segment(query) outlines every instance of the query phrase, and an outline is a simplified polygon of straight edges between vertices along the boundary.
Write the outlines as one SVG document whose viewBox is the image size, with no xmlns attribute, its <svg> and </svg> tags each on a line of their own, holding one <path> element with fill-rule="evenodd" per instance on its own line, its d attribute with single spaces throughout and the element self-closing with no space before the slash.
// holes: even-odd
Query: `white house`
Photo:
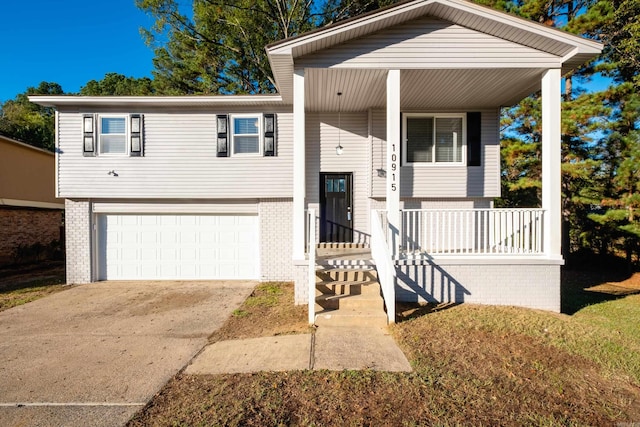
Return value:
<svg viewBox="0 0 640 427">
<path fill-rule="evenodd" d="M 266 46 L 278 90 L 277 95 L 239 96 L 121 97 L 31 96 L 31 101 L 57 109 L 57 196 L 66 199 L 67 271 L 69 283 L 127 279 L 227 279 L 296 280 L 296 303 L 306 303 L 313 287 L 314 248 L 308 242 L 352 242 L 371 249 L 390 314 L 393 300 L 461 301 L 527 306 L 556 311 L 560 310 L 561 223 L 560 200 L 560 113 L 562 76 L 597 56 L 603 47 L 598 43 L 462 0 L 411 0 Z M 500 195 L 499 115 L 501 106 L 510 106 L 539 89 L 542 94 L 542 209 L 492 209 L 492 200 Z"/>
</svg>

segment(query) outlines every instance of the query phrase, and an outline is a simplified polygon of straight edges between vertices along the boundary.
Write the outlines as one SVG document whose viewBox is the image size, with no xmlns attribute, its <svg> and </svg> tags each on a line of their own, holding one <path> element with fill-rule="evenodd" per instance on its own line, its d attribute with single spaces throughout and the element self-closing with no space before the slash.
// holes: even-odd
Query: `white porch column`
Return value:
<svg viewBox="0 0 640 427">
<path fill-rule="evenodd" d="M 541 101 L 542 115 L 542 208 L 545 209 L 543 239 L 544 251 L 545 255 L 555 258 L 561 257 L 561 166 L 561 69 L 549 69 L 543 74 L 542 81 Z"/>
<path fill-rule="evenodd" d="M 399 158 L 401 139 L 400 130 L 401 123 L 400 98 L 400 70 L 389 70 L 387 77 L 387 94 L 386 117 L 387 140 L 386 185 L 386 205 L 389 224 L 392 231 L 390 238 L 390 245 L 393 255 L 397 254 L 399 245 L 400 215 L 400 158 Z"/>
<path fill-rule="evenodd" d="M 305 150 L 305 94 L 304 69 L 299 69 L 294 71 L 293 80 L 293 135 L 294 142 L 293 159 L 293 260 L 301 260 L 305 259 L 305 195 L 306 190 L 305 175 L 305 165 L 306 161 Z"/>
</svg>

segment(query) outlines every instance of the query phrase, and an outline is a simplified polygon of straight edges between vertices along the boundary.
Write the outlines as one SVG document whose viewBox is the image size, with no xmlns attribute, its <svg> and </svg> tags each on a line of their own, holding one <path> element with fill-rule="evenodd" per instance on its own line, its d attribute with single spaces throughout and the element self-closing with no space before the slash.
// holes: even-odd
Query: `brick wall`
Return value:
<svg viewBox="0 0 640 427">
<path fill-rule="evenodd" d="M 60 229 L 62 218 L 62 211 L 46 209 L 28 208 L 0 207 L 0 265 L 6 265 L 14 263 L 14 254 L 18 245 L 25 245 L 29 246 L 38 243 L 44 246 L 60 239 Z"/>
<path fill-rule="evenodd" d="M 91 282 L 92 277 L 91 258 L 91 220 L 90 203 L 85 200 L 77 200 L 65 199 L 65 221 L 66 243 L 66 262 L 67 284 L 81 284 Z"/>
<path fill-rule="evenodd" d="M 259 204 L 260 228 L 261 280 L 266 281 L 291 281 L 293 277 L 292 250 L 292 236 L 293 230 L 292 217 L 293 203 L 292 199 L 261 199 Z"/>
<path fill-rule="evenodd" d="M 449 302 L 459 303 L 466 302 L 483 304 L 520 306 L 560 312 L 560 265 L 528 264 L 524 261 L 520 264 L 484 264 L 480 261 L 475 264 L 455 264 L 437 265 L 427 261 L 397 266 L 398 279 L 396 289 L 396 300 L 405 301 Z"/>
<path fill-rule="evenodd" d="M 295 298 L 295 305 L 308 304 L 309 289 L 308 272 L 308 265 L 295 265 L 294 270 Z"/>
</svg>

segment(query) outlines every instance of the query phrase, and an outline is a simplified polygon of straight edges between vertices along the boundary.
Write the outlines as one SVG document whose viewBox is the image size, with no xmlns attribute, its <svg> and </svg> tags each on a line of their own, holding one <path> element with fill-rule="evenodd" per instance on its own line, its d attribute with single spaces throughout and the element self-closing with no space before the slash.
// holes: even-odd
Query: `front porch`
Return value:
<svg viewBox="0 0 640 427">
<path fill-rule="evenodd" d="M 328 266 L 354 271 L 375 270 L 375 276 L 383 302 L 378 309 L 381 315 L 384 306 L 388 323 L 395 322 L 395 302 L 400 301 L 443 303 L 475 303 L 522 306 L 553 311 L 560 310 L 560 267 L 563 263 L 561 258 L 550 258 L 543 253 L 544 209 L 441 209 L 409 209 L 400 211 L 401 222 L 399 232 L 390 226 L 386 210 L 372 210 L 371 215 L 371 232 L 370 247 L 359 245 L 316 243 L 318 217 L 312 208 L 307 214 L 307 277 L 304 283 L 309 296 L 309 323 L 316 322 L 318 272 Z M 336 280 L 346 287 L 351 285 Z"/>
<path fill-rule="evenodd" d="M 276 77 L 283 99 L 293 105 L 293 258 L 298 282 L 305 281 L 297 295 L 309 298 L 310 322 L 314 322 L 316 211 L 326 218 L 321 175 L 331 173 L 353 177 L 353 188 L 339 186 L 340 196 L 347 200 L 344 216 L 354 221 L 345 225 L 369 244 L 384 298 L 389 322 L 393 322 L 396 299 L 519 305 L 559 311 L 559 267 L 562 263 L 561 249 L 561 77 L 600 52 L 601 46 L 568 34 L 557 32 L 466 2 L 438 0 L 414 0 L 268 47 L 272 68 L 284 71 Z M 536 209 L 493 209 L 492 200 L 500 196 L 500 111 L 539 90 L 542 115 L 532 118 L 541 129 L 541 207 Z"/>
</svg>

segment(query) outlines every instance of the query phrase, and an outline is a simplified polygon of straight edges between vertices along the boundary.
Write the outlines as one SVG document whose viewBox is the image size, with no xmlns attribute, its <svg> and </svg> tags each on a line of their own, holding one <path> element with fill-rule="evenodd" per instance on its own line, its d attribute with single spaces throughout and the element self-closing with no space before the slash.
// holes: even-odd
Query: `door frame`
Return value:
<svg viewBox="0 0 640 427">
<path fill-rule="evenodd" d="M 349 224 L 345 237 L 344 243 L 353 243 L 354 229 L 353 225 L 354 219 L 353 198 L 354 194 L 353 187 L 353 172 L 319 172 L 319 242 L 328 242 L 326 238 L 326 225 L 325 221 L 326 215 L 326 197 L 325 192 L 326 184 L 325 177 L 332 175 L 345 175 L 345 189 L 350 217 Z"/>
</svg>

